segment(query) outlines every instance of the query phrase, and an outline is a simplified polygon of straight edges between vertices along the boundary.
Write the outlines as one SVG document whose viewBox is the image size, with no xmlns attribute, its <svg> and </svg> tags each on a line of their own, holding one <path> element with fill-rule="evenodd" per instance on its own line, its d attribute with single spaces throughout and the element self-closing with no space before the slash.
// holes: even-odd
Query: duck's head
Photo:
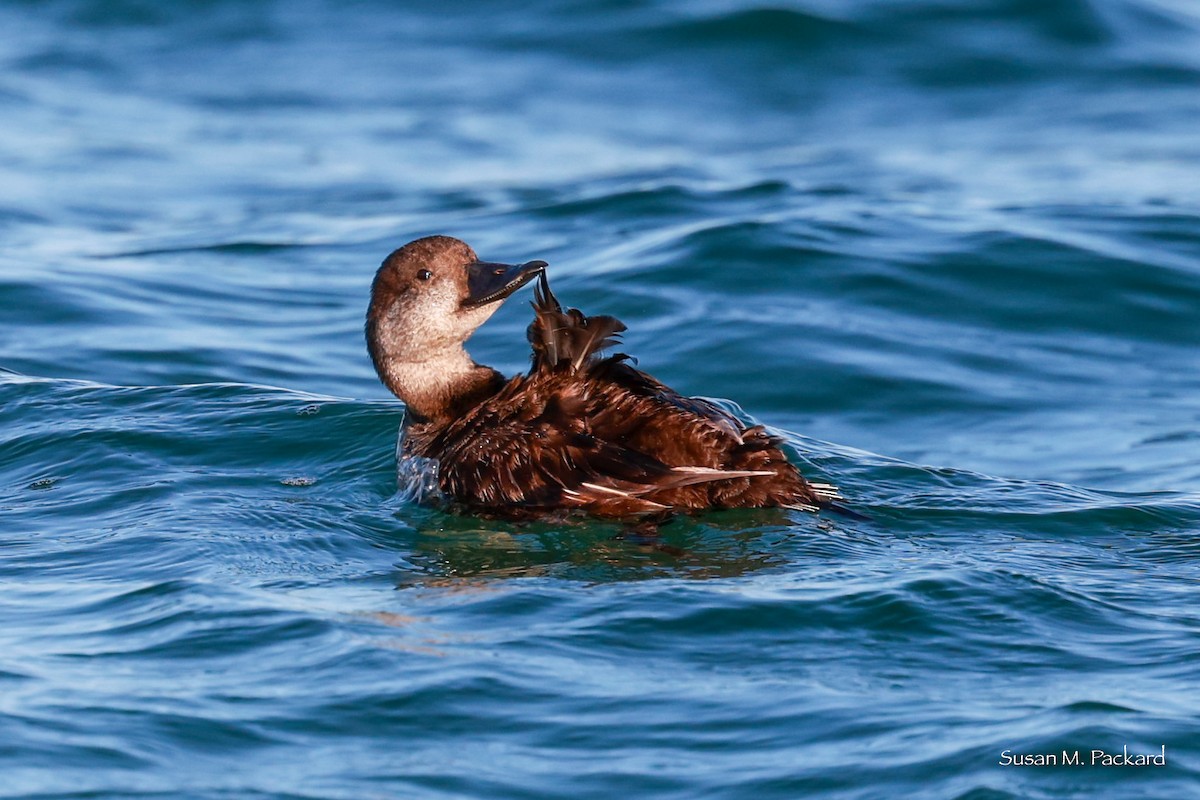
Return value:
<svg viewBox="0 0 1200 800">
<path fill-rule="evenodd" d="M 435 389 L 442 395 L 463 391 L 478 375 L 463 374 L 479 368 L 466 355 L 462 345 L 497 309 L 503 300 L 546 269 L 546 262 L 534 261 L 513 265 L 480 261 L 472 249 L 462 241 L 446 236 L 431 236 L 412 241 L 387 256 L 374 278 L 366 321 L 366 337 L 371 358 L 382 381 L 420 415 L 423 395 Z"/>
</svg>

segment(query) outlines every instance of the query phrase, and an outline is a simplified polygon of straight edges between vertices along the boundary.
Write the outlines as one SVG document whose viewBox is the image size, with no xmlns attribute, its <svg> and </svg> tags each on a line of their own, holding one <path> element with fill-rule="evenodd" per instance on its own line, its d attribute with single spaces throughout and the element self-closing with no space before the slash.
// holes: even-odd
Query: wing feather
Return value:
<svg viewBox="0 0 1200 800">
<path fill-rule="evenodd" d="M 576 308 L 564 310 L 551 290 L 544 271 L 535 290 L 535 300 L 532 305 L 536 316 L 526 332 L 533 351 L 533 371 L 564 369 L 574 374 L 588 364 L 599 352 L 620 342 L 620 335 L 627 327 L 619 320 L 608 315 L 586 316 Z"/>
<path fill-rule="evenodd" d="M 520 408 L 511 404 L 529 398 L 529 383 L 519 377 L 476 413 L 422 439 L 417 430 L 408 440 L 417 455 L 439 454 L 439 482 L 445 494 L 470 507 L 502 513 L 507 509 L 530 510 L 558 508 L 574 508 L 605 516 L 631 517 L 668 511 L 672 505 L 661 500 L 660 494 L 685 487 L 771 475 L 765 470 L 730 470 L 700 465 L 673 466 L 632 447 L 595 436 L 587 428 L 587 414 L 580 411 L 579 383 L 558 381 L 560 387 L 536 409 Z"/>
</svg>

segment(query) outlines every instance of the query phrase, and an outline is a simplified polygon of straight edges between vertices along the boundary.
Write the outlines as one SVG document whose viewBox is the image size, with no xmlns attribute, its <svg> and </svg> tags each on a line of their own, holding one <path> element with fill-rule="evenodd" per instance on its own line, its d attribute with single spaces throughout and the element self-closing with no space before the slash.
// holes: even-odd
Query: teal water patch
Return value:
<svg viewBox="0 0 1200 800">
<path fill-rule="evenodd" d="M 632 539 L 612 524 L 510 525 L 452 516 L 393 498 L 396 407 L 235 384 L 133 389 L 11 376 L 3 385 L 7 435 L 4 633 L 10 731 L 24 743 L 6 757 L 25 768 L 24 786 L 87 786 L 104 795 L 131 781 L 169 792 L 183 768 L 204 795 L 269 789 L 299 742 L 306 748 L 302 779 L 326 781 L 337 797 L 364 780 L 433 795 L 577 791 L 598 796 L 613 785 L 667 795 L 713 784 L 733 794 L 780 796 L 811 791 L 854 793 L 864 782 L 914 792 L 933 776 L 952 783 L 963 779 L 963 763 L 986 785 L 1001 751 L 1013 745 L 1054 749 L 1163 739 L 1175 753 L 1189 754 L 1188 706 L 1176 683 L 1194 669 L 1195 617 L 1174 599 L 1196 576 L 1197 497 L 1177 494 L 1120 494 L 923 467 L 794 436 L 788 445 L 810 474 L 835 476 L 869 522 L 770 510 L 715 513 L 671 523 L 655 541 Z M 475 769 L 444 770 L 447 747 L 482 759 Z M 520 772 L 482 755 L 497 747 L 518 748 Z M 582 769 L 599 751 L 611 767 L 598 773 Z M 391 741 L 410 743 L 399 758 Z"/>
</svg>

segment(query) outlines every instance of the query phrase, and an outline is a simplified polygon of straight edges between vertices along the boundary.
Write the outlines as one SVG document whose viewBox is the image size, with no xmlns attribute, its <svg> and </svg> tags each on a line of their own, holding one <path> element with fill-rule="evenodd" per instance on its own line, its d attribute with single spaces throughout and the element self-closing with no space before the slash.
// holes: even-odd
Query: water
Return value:
<svg viewBox="0 0 1200 800">
<path fill-rule="evenodd" d="M 0 5 L 0 711 L 0 798 L 84 798 L 1019 798 L 1200 796 L 1200 617 L 1195 600 L 1200 550 L 1200 374 L 1196 358 L 1200 307 L 1200 11 L 1191 0 L 1007 0 L 757 4 L 744 0 L 480 4 L 452 11 L 446 4 L 62 1 Z M 441 514 L 398 494 L 394 446 L 402 410 L 373 377 L 360 333 L 370 276 L 391 248 L 430 232 L 460 236 L 491 260 L 547 259 L 563 301 L 623 319 L 640 366 L 684 392 L 726 399 L 787 435 L 793 456 L 814 478 L 835 481 L 868 522 L 775 511 L 716 513 L 668 525 L 658 549 L 608 524 L 514 526 Z M 526 366 L 524 296 L 513 299 L 471 342 L 474 357 L 511 373 Z M 1003 767 L 1002 753 L 1119 750 L 1168 752 L 1165 768 Z"/>
</svg>

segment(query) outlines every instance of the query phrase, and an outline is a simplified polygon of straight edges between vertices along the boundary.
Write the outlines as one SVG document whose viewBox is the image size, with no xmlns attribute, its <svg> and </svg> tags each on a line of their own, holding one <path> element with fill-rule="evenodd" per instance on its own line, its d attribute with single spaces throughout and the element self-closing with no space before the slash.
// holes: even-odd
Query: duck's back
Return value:
<svg viewBox="0 0 1200 800">
<path fill-rule="evenodd" d="M 612 317 L 586 317 L 573 308 L 564 313 L 543 278 L 535 305 L 536 317 L 528 333 L 535 354 L 530 374 L 512 379 L 494 395 L 447 425 L 412 425 L 404 444 L 409 453 L 438 460 L 440 488 L 452 499 L 473 508 L 507 516 L 526 516 L 556 509 L 579 509 L 598 516 L 625 517 L 694 509 L 778 506 L 815 509 L 837 498 L 832 486 L 808 484 L 779 448 L 781 441 L 758 426 L 748 428 L 734 417 L 706 400 L 684 397 L 629 364 L 623 355 L 599 360 L 596 353 L 613 342 L 624 326 Z"/>
</svg>

